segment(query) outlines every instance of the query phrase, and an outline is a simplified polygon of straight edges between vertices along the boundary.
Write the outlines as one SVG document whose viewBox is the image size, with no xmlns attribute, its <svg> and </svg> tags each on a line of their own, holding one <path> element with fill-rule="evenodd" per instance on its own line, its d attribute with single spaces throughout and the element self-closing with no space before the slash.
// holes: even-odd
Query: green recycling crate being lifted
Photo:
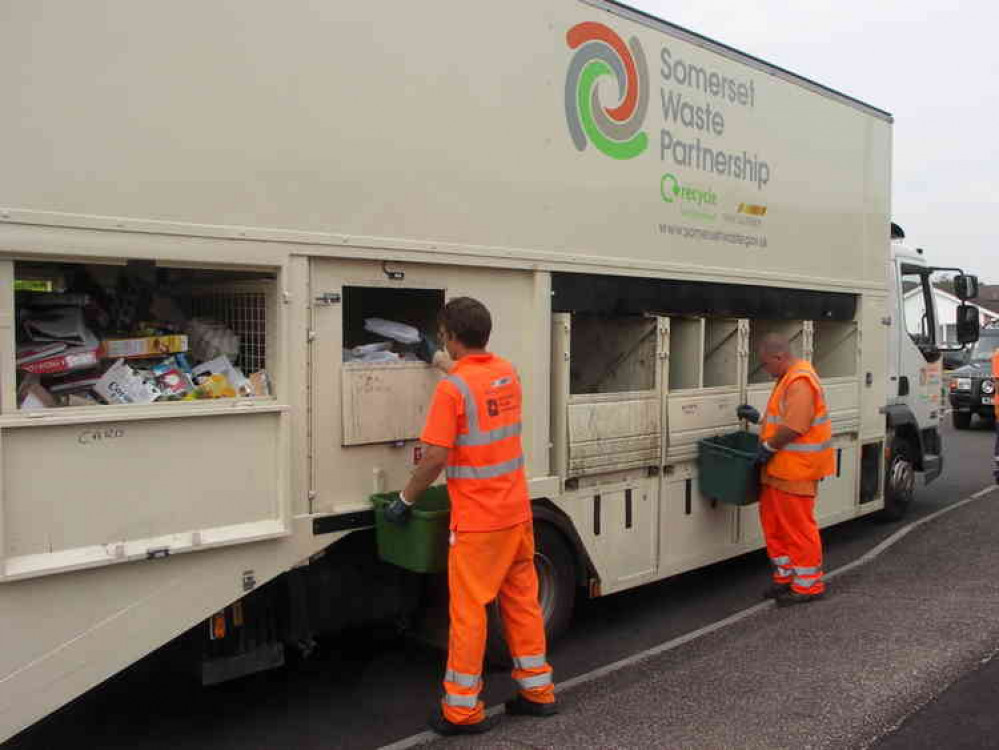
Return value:
<svg viewBox="0 0 999 750">
<path fill-rule="evenodd" d="M 740 431 L 698 441 L 698 467 L 700 492 L 706 497 L 733 505 L 747 505 L 757 502 L 759 486 L 759 468 L 755 462 L 759 446 L 759 437 L 751 432 Z"/>
<path fill-rule="evenodd" d="M 450 510 L 449 497 L 445 486 L 433 486 L 422 494 L 411 511 L 409 521 L 404 525 L 396 525 L 385 520 L 384 513 L 386 507 L 398 496 L 396 492 L 372 495 L 370 499 L 374 506 L 377 547 L 379 556 L 382 560 L 418 573 L 435 573 L 445 571 L 447 564 Z"/>
</svg>

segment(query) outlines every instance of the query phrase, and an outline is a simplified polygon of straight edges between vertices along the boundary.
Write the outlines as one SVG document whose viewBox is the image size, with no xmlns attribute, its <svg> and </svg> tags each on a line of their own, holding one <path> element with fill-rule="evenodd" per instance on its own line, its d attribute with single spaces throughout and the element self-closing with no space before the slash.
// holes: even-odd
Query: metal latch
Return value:
<svg viewBox="0 0 999 750">
<path fill-rule="evenodd" d="M 323 305 L 330 305 L 339 304 L 341 301 L 341 296 L 339 293 L 331 292 L 325 292 L 315 297 L 315 303 Z"/>
</svg>

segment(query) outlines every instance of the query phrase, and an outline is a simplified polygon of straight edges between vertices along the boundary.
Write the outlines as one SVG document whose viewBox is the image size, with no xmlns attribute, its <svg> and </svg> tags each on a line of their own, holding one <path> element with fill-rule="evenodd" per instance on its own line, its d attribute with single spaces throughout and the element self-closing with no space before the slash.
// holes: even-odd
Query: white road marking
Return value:
<svg viewBox="0 0 999 750">
<path fill-rule="evenodd" d="M 658 645 L 564 681 L 556 681 L 558 691 L 569 690 L 674 649 L 705 636 L 723 629 L 775 605 L 773 601 L 765 601 L 752 606 L 723 619 L 707 625 Z M 988 486 L 966 498 L 909 524 L 895 532 L 859 558 L 825 575 L 828 580 L 874 560 L 916 528 L 997 490 L 999 486 Z M 432 731 L 424 731 L 379 748 L 379 750 L 406 750 L 440 738 Z M 486 714 L 492 716 L 505 710 L 502 704 L 487 709 Z"/>
</svg>

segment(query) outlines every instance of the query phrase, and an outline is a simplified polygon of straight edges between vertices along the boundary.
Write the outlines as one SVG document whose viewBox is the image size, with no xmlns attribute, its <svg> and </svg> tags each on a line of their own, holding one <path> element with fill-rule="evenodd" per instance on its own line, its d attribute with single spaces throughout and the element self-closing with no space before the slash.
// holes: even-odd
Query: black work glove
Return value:
<svg viewBox="0 0 999 750">
<path fill-rule="evenodd" d="M 766 443 L 761 441 L 756 455 L 755 462 L 756 466 L 764 466 L 776 455 L 776 451 L 769 447 Z"/>
<path fill-rule="evenodd" d="M 737 407 L 736 412 L 737 418 L 740 420 L 746 420 L 753 424 L 758 424 L 760 420 L 760 412 L 754 407 L 748 404 L 744 404 Z"/>
<path fill-rule="evenodd" d="M 414 352 L 418 358 L 428 364 L 433 364 L 433 360 L 434 354 L 440 350 L 435 338 L 429 334 L 421 334 L 420 341 L 414 346 Z"/>
<path fill-rule="evenodd" d="M 384 511 L 384 517 L 387 522 L 400 526 L 404 526 L 408 523 L 413 506 L 402 499 L 401 492 L 386 507 Z"/>
</svg>

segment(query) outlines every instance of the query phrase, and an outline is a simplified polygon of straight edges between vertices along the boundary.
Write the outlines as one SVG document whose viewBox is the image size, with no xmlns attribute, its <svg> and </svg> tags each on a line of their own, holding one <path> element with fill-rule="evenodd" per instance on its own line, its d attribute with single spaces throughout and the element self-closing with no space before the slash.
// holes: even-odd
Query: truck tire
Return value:
<svg viewBox="0 0 999 750">
<path fill-rule="evenodd" d="M 956 410 L 952 412 L 952 421 L 954 429 L 962 430 L 966 430 L 970 428 L 973 415 L 969 412 L 960 412 Z"/>
<path fill-rule="evenodd" d="M 904 517 L 913 500 L 915 487 L 915 468 L 913 452 L 910 443 L 903 438 L 893 437 L 891 443 L 891 450 L 885 477 L 884 498 L 884 507 L 880 515 L 881 519 L 887 521 L 897 521 Z"/>
<path fill-rule="evenodd" d="M 539 584 L 539 599 L 545 624 L 546 638 L 549 646 L 563 634 L 570 622 L 577 592 L 576 562 L 572 550 L 560 532 L 549 523 L 535 523 L 535 562 Z M 506 669 L 511 667 L 512 662 L 503 632 L 498 603 L 494 601 L 488 608 L 489 620 L 486 659 L 491 666 Z"/>
</svg>

